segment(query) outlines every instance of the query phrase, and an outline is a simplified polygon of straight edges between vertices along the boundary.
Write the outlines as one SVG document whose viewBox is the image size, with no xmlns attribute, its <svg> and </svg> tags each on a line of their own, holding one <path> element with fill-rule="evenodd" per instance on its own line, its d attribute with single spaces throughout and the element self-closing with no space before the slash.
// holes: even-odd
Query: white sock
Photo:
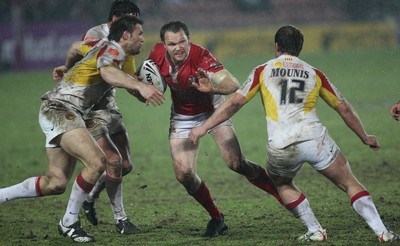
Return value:
<svg viewBox="0 0 400 246">
<path fill-rule="evenodd" d="M 120 220 L 124 220 L 128 217 L 127 216 L 125 212 L 123 204 L 122 191 L 122 183 L 120 183 L 116 191 L 113 201 L 109 200 L 111 201 L 111 206 L 114 214 L 114 218 L 115 222 L 118 222 Z"/>
<path fill-rule="evenodd" d="M 90 192 L 85 192 L 78 184 L 76 179 L 73 184 L 72 189 L 68 203 L 67 208 L 62 221 L 63 225 L 68 227 L 78 221 L 79 219 L 78 217 L 80 209 L 83 203 L 87 197 L 89 193 Z"/>
<path fill-rule="evenodd" d="M 106 179 L 106 188 L 110 201 L 112 209 L 114 214 L 114 218 L 115 222 L 118 222 L 118 220 L 123 220 L 127 218 L 127 217 L 124 210 L 122 196 L 122 180 L 116 180 L 109 177 L 107 178 Z"/>
<path fill-rule="evenodd" d="M 36 189 L 36 181 L 38 177 L 31 177 L 18 184 L 4 188 L 0 189 L 0 204 L 4 203 L 11 200 L 22 198 L 29 198 L 38 197 L 38 195 Z"/>
<path fill-rule="evenodd" d="M 303 198 L 305 199 L 298 204 L 298 205 L 293 208 L 288 208 L 289 211 L 297 218 L 299 218 L 308 229 L 309 232 L 313 232 L 313 233 L 324 229 L 322 227 L 320 224 L 314 214 L 311 208 L 307 198 Z M 302 197 L 298 198 L 302 200 Z"/>
<path fill-rule="evenodd" d="M 369 226 L 374 232 L 375 234 L 379 236 L 382 232 L 386 232 L 388 231 L 386 227 L 383 223 L 377 210 L 372 200 L 371 196 L 363 196 L 354 201 L 352 205 L 355 210 L 366 222 Z"/>
<path fill-rule="evenodd" d="M 99 195 L 104 189 L 105 188 L 105 184 L 106 172 L 103 172 L 103 173 L 98 180 L 92 190 L 89 194 L 86 200 L 88 202 L 93 202 Z"/>
</svg>

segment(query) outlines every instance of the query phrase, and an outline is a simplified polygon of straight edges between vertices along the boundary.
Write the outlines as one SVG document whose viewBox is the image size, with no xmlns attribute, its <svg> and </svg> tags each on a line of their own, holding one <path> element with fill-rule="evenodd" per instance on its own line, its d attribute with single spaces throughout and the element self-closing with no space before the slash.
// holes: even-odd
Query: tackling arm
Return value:
<svg viewBox="0 0 400 246">
<path fill-rule="evenodd" d="M 79 61 L 83 58 L 83 54 L 81 53 L 80 46 L 83 43 L 79 41 L 77 41 L 72 44 L 67 53 L 67 55 L 65 63 L 65 67 L 68 69 L 70 69 L 75 63 Z"/>
<path fill-rule="evenodd" d="M 80 50 L 80 46 L 82 42 L 78 41 L 73 43 L 67 52 L 67 56 L 66 58 L 65 65 L 59 66 L 54 68 L 53 71 L 53 80 L 58 81 L 62 79 L 64 75 L 76 62 L 80 61 L 83 57 L 83 55 Z"/>
<path fill-rule="evenodd" d="M 160 105 L 164 102 L 165 98 L 163 94 L 159 91 L 152 85 L 146 84 L 141 82 L 135 78 L 127 74 L 121 70 L 113 66 L 109 65 L 110 66 L 99 67 L 101 77 L 108 83 L 113 86 L 130 90 L 137 90 L 144 98 L 148 100 L 154 105 Z"/>
<path fill-rule="evenodd" d="M 206 120 L 204 124 L 194 128 L 190 131 L 189 136 L 193 144 L 197 144 L 199 138 L 205 135 L 207 131 L 213 128 L 223 122 L 227 120 L 240 110 L 240 108 L 248 102 L 246 98 L 242 94 L 236 93 L 215 110 L 215 112 Z"/>
<path fill-rule="evenodd" d="M 376 137 L 372 135 L 368 135 L 365 131 L 361 121 L 355 111 L 349 103 L 345 100 L 340 103 L 336 108 L 336 110 L 338 113 L 342 118 L 346 124 L 361 140 L 364 144 L 369 145 L 369 147 L 375 150 L 377 150 L 381 147 L 377 141 Z"/>
<path fill-rule="evenodd" d="M 238 81 L 228 70 L 224 69 L 214 73 L 209 77 L 204 69 L 199 68 L 197 76 L 198 83 L 193 83 L 193 86 L 197 88 L 200 91 L 207 93 L 212 93 L 226 95 L 230 94 L 234 92 L 239 89 L 240 85 Z"/>
</svg>

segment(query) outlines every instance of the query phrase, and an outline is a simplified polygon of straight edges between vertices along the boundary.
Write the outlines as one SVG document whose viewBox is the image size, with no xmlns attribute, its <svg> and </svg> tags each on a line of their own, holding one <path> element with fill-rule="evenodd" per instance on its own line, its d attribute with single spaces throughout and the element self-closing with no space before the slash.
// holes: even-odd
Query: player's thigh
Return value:
<svg viewBox="0 0 400 246">
<path fill-rule="evenodd" d="M 233 129 L 233 127 L 225 125 L 214 128 L 211 132 L 211 134 L 213 137 L 218 146 L 220 152 L 223 158 L 228 165 L 239 165 L 240 160 L 242 157 L 240 145 L 238 141 L 237 137 Z"/>
<path fill-rule="evenodd" d="M 196 173 L 197 167 L 196 169 L 196 164 L 198 155 L 199 145 L 195 145 L 187 138 L 171 138 L 169 141 L 171 154 L 173 161 L 173 166 L 176 174 L 181 173 L 185 173 L 189 172 Z"/>
<path fill-rule="evenodd" d="M 340 152 L 336 159 L 325 169 L 318 171 L 323 175 L 333 182 L 337 186 L 345 192 L 349 192 L 349 189 L 353 189 L 355 191 L 350 191 L 350 193 L 356 193 L 364 189 L 357 179 L 355 177 L 347 160 Z"/>
<path fill-rule="evenodd" d="M 60 139 L 60 146 L 69 154 L 75 158 L 81 161 L 87 168 L 94 169 L 98 169 L 105 168 L 106 157 L 100 147 L 89 133 L 86 128 L 78 128 L 67 132 L 62 135 Z"/>
</svg>

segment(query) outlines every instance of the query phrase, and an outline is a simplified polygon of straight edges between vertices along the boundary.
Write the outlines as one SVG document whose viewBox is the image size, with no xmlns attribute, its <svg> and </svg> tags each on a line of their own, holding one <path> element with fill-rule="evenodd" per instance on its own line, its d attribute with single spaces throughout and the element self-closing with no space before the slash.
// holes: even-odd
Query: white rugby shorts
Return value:
<svg viewBox="0 0 400 246">
<path fill-rule="evenodd" d="M 89 132 L 96 141 L 103 135 L 107 134 L 111 135 L 115 134 L 119 132 L 127 132 L 122 120 L 122 115 L 118 111 L 112 110 L 97 110 L 89 112 L 86 116 L 85 122 L 87 128 Z"/>
<path fill-rule="evenodd" d="M 305 162 L 309 163 L 315 170 L 323 170 L 330 166 L 340 153 L 340 149 L 334 141 L 329 135 L 326 130 L 320 137 L 302 142 L 293 144 L 283 149 L 276 149 L 270 146 L 267 146 L 267 168 L 270 173 L 276 175 L 289 178 L 294 178 Z"/>
<path fill-rule="evenodd" d="M 41 105 L 39 113 L 39 123 L 46 138 L 46 142 L 45 147 L 53 148 L 59 146 L 52 141 L 59 135 L 77 128 L 86 128 L 85 123 L 81 115 L 77 112 L 66 106 L 61 102 L 48 100 L 44 100 Z"/>
<path fill-rule="evenodd" d="M 202 125 L 213 112 L 208 112 L 195 115 L 186 115 L 178 114 L 173 111 L 171 113 L 170 122 L 169 137 L 170 139 L 177 138 L 189 138 L 189 134 L 191 129 L 198 126 Z M 233 126 L 231 119 L 228 120 L 224 122 L 223 122 L 217 126 L 215 128 L 222 126 Z M 214 128 L 213 129 L 210 130 L 211 132 Z"/>
</svg>

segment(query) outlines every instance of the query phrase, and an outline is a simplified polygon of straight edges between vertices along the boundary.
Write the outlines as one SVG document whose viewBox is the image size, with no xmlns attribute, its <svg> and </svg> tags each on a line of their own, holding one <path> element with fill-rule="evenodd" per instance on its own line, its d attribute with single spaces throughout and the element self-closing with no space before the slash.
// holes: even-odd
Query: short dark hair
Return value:
<svg viewBox="0 0 400 246">
<path fill-rule="evenodd" d="M 143 20 L 140 19 L 134 16 L 127 15 L 120 18 L 116 21 L 112 23 L 110 28 L 110 32 L 107 38 L 111 41 L 112 40 L 119 42 L 124 32 L 125 31 L 129 31 L 127 32 L 132 33 L 134 31 L 137 24 L 143 25 Z"/>
<path fill-rule="evenodd" d="M 189 38 L 190 34 L 190 33 L 186 24 L 181 21 L 172 21 L 162 26 L 160 32 L 160 38 L 163 43 L 165 40 L 165 33 L 168 31 L 175 33 L 177 33 L 182 30 L 183 30 L 187 37 L 188 36 Z"/>
<path fill-rule="evenodd" d="M 138 18 L 140 15 L 140 10 L 138 6 L 136 4 L 129 0 L 115 0 L 112 4 L 110 10 L 109 16 L 108 18 L 108 22 L 110 22 L 112 21 L 112 17 L 115 16 L 119 18 L 125 15 L 132 14 L 136 15 Z"/>
<path fill-rule="evenodd" d="M 275 36 L 275 43 L 277 43 L 279 48 L 279 51 L 283 53 L 287 53 L 294 56 L 298 56 L 302 50 L 304 39 L 303 35 L 299 29 L 294 26 L 290 25 L 289 25 L 281 27 L 276 33 Z"/>
</svg>

